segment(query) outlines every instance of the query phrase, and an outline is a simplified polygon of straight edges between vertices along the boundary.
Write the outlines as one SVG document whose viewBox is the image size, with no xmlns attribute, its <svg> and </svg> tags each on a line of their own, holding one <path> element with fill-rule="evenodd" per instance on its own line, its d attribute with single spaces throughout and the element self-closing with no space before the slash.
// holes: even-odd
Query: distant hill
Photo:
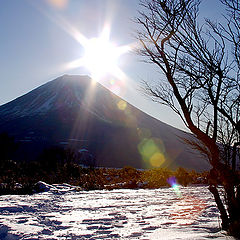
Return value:
<svg viewBox="0 0 240 240">
<path fill-rule="evenodd" d="M 0 106 L 0 132 L 5 131 L 14 136 L 20 144 L 19 149 L 15 158 L 25 160 L 34 160 L 42 150 L 44 148 L 53 145 L 59 145 L 76 149 L 76 150 L 87 149 L 95 159 L 98 166 L 115 167 L 132 166 L 137 168 L 162 167 L 166 167 L 175 168 L 179 166 L 200 171 L 209 169 L 209 164 L 205 159 L 183 142 L 182 138 L 193 138 L 193 136 L 170 126 L 146 114 L 120 98 L 98 83 L 94 83 L 88 76 L 78 76 L 64 75 L 39 87 L 20 97 L 6 104 Z"/>
</svg>

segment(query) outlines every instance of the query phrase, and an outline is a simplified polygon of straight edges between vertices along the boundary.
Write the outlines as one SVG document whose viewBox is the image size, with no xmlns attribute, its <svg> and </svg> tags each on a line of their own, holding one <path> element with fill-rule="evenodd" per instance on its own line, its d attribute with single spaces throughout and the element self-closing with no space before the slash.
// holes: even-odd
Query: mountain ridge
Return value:
<svg viewBox="0 0 240 240">
<path fill-rule="evenodd" d="M 0 131 L 6 131 L 15 136 L 18 141 L 30 141 L 32 144 L 36 142 L 40 145 L 49 141 L 50 144 L 57 144 L 64 142 L 71 147 L 78 148 L 85 147 L 89 149 L 97 159 L 98 165 L 109 167 L 121 167 L 125 165 L 129 165 L 140 168 L 152 167 L 152 165 L 174 168 L 178 166 L 186 167 L 190 169 L 205 170 L 210 166 L 203 161 L 197 152 L 189 154 L 194 151 L 179 140 L 177 136 L 191 138 L 192 135 L 160 121 L 153 117 L 148 115 L 111 92 L 106 88 L 98 83 L 92 81 L 88 76 L 68 75 L 63 75 L 7 103 L 0 106 Z M 151 154 L 154 155 L 154 151 L 158 152 L 158 161 L 152 156 L 152 164 L 148 158 Z M 76 139 L 74 143 L 68 139 Z M 84 145 L 81 141 L 85 141 Z M 199 160 L 192 160 L 196 158 Z"/>
</svg>

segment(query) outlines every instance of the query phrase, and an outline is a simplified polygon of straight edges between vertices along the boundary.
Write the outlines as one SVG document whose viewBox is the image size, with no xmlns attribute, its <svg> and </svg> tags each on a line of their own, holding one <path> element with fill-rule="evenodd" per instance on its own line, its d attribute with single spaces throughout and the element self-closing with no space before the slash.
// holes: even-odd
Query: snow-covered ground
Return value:
<svg viewBox="0 0 240 240">
<path fill-rule="evenodd" d="M 209 192 L 207 188 L 203 186 L 182 188 L 175 190 L 171 188 L 163 188 L 155 190 L 130 190 L 126 189 L 109 191 L 105 190 L 97 191 L 88 191 L 77 192 L 67 185 L 61 185 L 53 187 L 48 186 L 47 192 L 30 195 L 22 195 L 18 196 L 14 195 L 0 196 L 0 239 L 105 239 L 140 239 L 144 240 L 151 239 L 163 239 L 167 240 L 184 239 L 234 239 L 219 231 L 220 222 L 219 214 L 212 196 Z"/>
</svg>

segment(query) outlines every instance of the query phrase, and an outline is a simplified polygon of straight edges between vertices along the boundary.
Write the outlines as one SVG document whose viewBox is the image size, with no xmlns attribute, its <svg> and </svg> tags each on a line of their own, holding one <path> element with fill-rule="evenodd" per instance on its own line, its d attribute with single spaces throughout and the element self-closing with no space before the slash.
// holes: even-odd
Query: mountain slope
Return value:
<svg viewBox="0 0 240 240">
<path fill-rule="evenodd" d="M 88 76 L 74 76 L 64 75 L 39 87 L 28 93 L 4 105 L 0 106 L 0 131 L 6 131 L 15 136 L 17 140 L 21 142 L 21 146 L 18 155 L 25 159 L 34 159 L 41 151 L 45 147 L 58 144 L 77 149 L 85 148 L 89 150 L 96 160 L 97 164 L 101 166 L 112 167 L 121 167 L 128 165 L 139 168 L 154 167 L 168 167 L 175 168 L 179 166 L 185 167 L 190 169 L 203 170 L 210 168 L 207 161 L 201 158 L 198 153 L 192 151 L 189 146 L 185 145 L 181 139 L 184 138 L 191 138 L 191 135 L 170 126 L 158 120 L 153 118 L 124 101 L 99 84 L 93 82 Z"/>
</svg>

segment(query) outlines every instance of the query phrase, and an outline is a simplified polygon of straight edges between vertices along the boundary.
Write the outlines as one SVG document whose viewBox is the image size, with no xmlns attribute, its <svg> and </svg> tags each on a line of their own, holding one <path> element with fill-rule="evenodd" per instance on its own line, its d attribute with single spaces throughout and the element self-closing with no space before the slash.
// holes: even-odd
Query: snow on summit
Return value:
<svg viewBox="0 0 240 240">
<path fill-rule="evenodd" d="M 40 113 L 45 113 L 55 108 L 55 109 L 66 106 L 71 107 L 78 101 L 79 105 L 83 99 L 81 92 L 83 93 L 86 87 L 86 86 L 90 84 L 91 80 L 88 76 L 72 76 L 64 75 L 60 77 L 43 85 L 20 97 L 2 106 L 0 110 L 0 115 L 5 115 L 9 114 L 15 116 L 24 116 L 29 115 L 29 116 Z M 76 90 L 76 86 L 78 87 L 78 98 L 75 96 Z"/>
<path fill-rule="evenodd" d="M 9 116 L 12 118 L 29 116 L 33 116 L 39 114 L 43 115 L 51 111 L 68 108 L 69 109 L 79 108 L 82 107 L 88 112 L 105 121 L 108 121 L 101 115 L 105 115 L 102 113 L 116 108 L 115 103 L 117 101 L 118 97 L 112 94 L 100 84 L 93 81 L 90 77 L 82 75 L 83 76 L 73 75 L 64 75 L 54 80 L 47 83 L 16 99 L 0 107 L 0 117 Z"/>
</svg>

